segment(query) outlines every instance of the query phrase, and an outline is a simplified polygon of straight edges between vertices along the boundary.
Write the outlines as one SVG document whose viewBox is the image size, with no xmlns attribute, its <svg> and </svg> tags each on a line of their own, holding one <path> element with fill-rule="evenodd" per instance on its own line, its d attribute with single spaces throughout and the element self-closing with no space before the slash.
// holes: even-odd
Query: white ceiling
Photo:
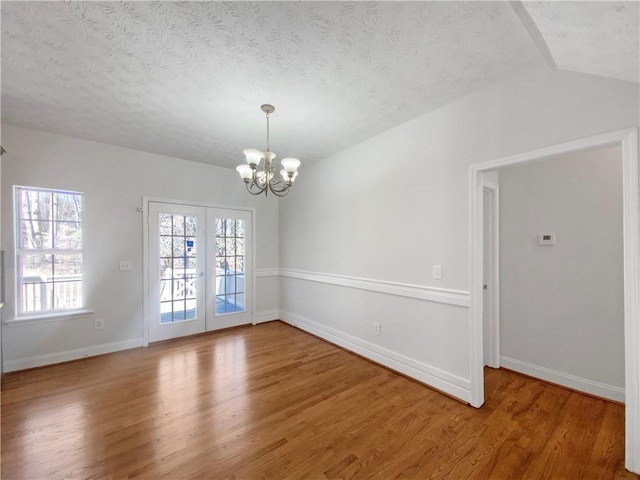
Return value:
<svg viewBox="0 0 640 480">
<path fill-rule="evenodd" d="M 241 149 L 248 147 L 265 148 L 265 121 L 259 105 L 272 102 L 277 108 L 271 119 L 272 149 L 281 156 L 296 156 L 308 164 L 515 73 L 547 65 L 638 82 L 638 2 L 529 3 L 524 5 L 543 40 L 535 36 L 509 2 L 20 2 L 2 1 L 2 121 L 6 123 L 229 167 L 242 163 Z"/>
</svg>

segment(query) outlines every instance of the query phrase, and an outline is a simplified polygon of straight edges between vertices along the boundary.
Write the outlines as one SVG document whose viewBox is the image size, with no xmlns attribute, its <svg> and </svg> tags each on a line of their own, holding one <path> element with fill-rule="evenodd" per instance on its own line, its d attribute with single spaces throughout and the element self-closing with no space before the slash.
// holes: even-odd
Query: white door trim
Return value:
<svg viewBox="0 0 640 480">
<path fill-rule="evenodd" d="M 500 368 L 500 325 L 499 294 L 500 290 L 499 275 L 499 185 L 483 179 L 483 190 L 488 192 L 491 196 L 491 208 L 492 216 L 490 228 L 491 228 L 491 261 L 489 274 L 491 287 L 490 292 L 490 298 L 489 339 L 490 350 L 489 361 L 489 366 L 493 368 Z"/>
<path fill-rule="evenodd" d="M 556 155 L 608 145 L 622 145 L 623 177 L 624 306 L 625 360 L 625 466 L 630 471 L 640 473 L 640 224 L 638 150 L 638 128 L 631 128 L 607 133 L 502 158 L 487 162 L 469 165 L 469 223 L 470 241 L 469 245 L 470 263 L 469 279 L 470 291 L 470 383 L 471 405 L 478 408 L 484 403 L 483 340 L 482 308 L 483 194 L 482 173 L 502 166 L 537 160 Z"/>
<path fill-rule="evenodd" d="M 143 234 L 143 297 L 142 301 L 143 311 L 143 347 L 149 346 L 149 317 L 150 313 L 149 294 L 149 263 L 148 259 L 149 239 L 149 202 L 170 203 L 178 205 L 198 206 L 209 208 L 221 208 L 231 210 L 239 210 L 251 212 L 252 220 L 252 254 L 255 265 L 256 251 L 256 210 L 254 207 L 232 206 L 195 201 L 179 200 L 161 197 L 143 196 L 142 201 L 142 208 L 138 207 L 138 211 L 142 210 Z M 252 268 L 251 276 L 253 285 L 256 285 L 256 269 Z M 256 296 L 255 289 L 253 289 L 252 298 L 252 305 L 256 304 Z M 255 315 L 255 308 L 252 308 L 253 322 L 251 323 L 256 324 Z"/>
</svg>

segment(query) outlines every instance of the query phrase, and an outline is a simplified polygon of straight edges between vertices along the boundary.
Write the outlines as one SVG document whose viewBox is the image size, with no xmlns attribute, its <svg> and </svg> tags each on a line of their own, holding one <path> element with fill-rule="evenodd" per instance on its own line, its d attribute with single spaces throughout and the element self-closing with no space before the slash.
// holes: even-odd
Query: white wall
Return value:
<svg viewBox="0 0 640 480">
<path fill-rule="evenodd" d="M 468 399 L 469 359 L 469 329 L 468 308 L 448 301 L 468 291 L 468 165 L 596 134 L 638 125 L 638 85 L 575 73 L 541 70 L 492 86 L 329 157 L 323 161 L 302 169 L 294 192 L 280 206 L 280 259 L 283 276 L 280 295 L 282 318 L 353 349 L 397 368 L 462 398 Z M 434 299 L 438 302 L 379 293 L 400 288 L 396 283 L 411 284 L 414 297 Z M 433 265 L 443 266 L 443 280 L 432 279 Z M 357 289 L 335 283 L 355 283 L 347 277 L 363 278 Z M 382 335 L 372 334 L 372 322 L 382 322 Z"/>
<path fill-rule="evenodd" d="M 622 220 L 622 171 L 621 150 L 619 146 L 574 153 L 500 169 L 500 304 L 502 365 L 592 393 L 623 401 L 624 369 L 623 255 Z M 540 246 L 537 242 L 537 235 L 552 232 L 556 237 L 556 246 Z"/>
<path fill-rule="evenodd" d="M 44 323 L 3 325 L 3 339 L 5 370 L 48 363 L 139 345 L 143 334 L 143 271 L 142 214 L 136 210 L 142 203 L 143 196 L 148 196 L 256 209 L 256 256 L 253 267 L 259 270 L 278 268 L 278 211 L 276 199 L 257 198 L 247 194 L 236 172 L 232 170 L 108 145 L 4 125 L 2 132 L 2 142 L 9 153 L 3 155 L 2 196 L 2 247 L 7 253 L 7 303 L 3 312 L 3 320 L 15 318 L 14 285 L 10 279 L 14 278 L 13 238 L 12 185 L 21 185 L 73 190 L 85 193 L 85 259 L 87 307 L 95 311 L 92 316 Z M 256 283 L 256 313 L 278 311 L 277 276 L 260 276 Z M 119 260 L 133 260 L 133 271 L 119 272 Z M 105 319 L 104 330 L 93 330 L 93 318 Z"/>
</svg>

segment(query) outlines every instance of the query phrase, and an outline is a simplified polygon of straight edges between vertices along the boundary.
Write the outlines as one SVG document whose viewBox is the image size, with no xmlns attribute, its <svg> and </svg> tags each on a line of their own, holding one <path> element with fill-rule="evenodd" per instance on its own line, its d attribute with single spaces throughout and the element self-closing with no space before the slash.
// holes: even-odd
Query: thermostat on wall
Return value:
<svg viewBox="0 0 640 480">
<path fill-rule="evenodd" d="M 538 244 L 544 246 L 555 245 L 555 234 L 539 234 L 538 237 Z"/>
</svg>

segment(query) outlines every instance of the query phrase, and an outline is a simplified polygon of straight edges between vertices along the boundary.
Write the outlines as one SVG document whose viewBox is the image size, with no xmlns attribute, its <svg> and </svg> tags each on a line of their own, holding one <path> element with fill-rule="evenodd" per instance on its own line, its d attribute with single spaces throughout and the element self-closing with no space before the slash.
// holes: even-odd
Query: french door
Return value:
<svg viewBox="0 0 640 480">
<path fill-rule="evenodd" d="M 245 211 L 156 202 L 149 202 L 149 238 L 148 253 L 149 277 L 149 341 L 151 342 L 251 323 L 252 319 L 252 263 L 251 212 Z"/>
</svg>

